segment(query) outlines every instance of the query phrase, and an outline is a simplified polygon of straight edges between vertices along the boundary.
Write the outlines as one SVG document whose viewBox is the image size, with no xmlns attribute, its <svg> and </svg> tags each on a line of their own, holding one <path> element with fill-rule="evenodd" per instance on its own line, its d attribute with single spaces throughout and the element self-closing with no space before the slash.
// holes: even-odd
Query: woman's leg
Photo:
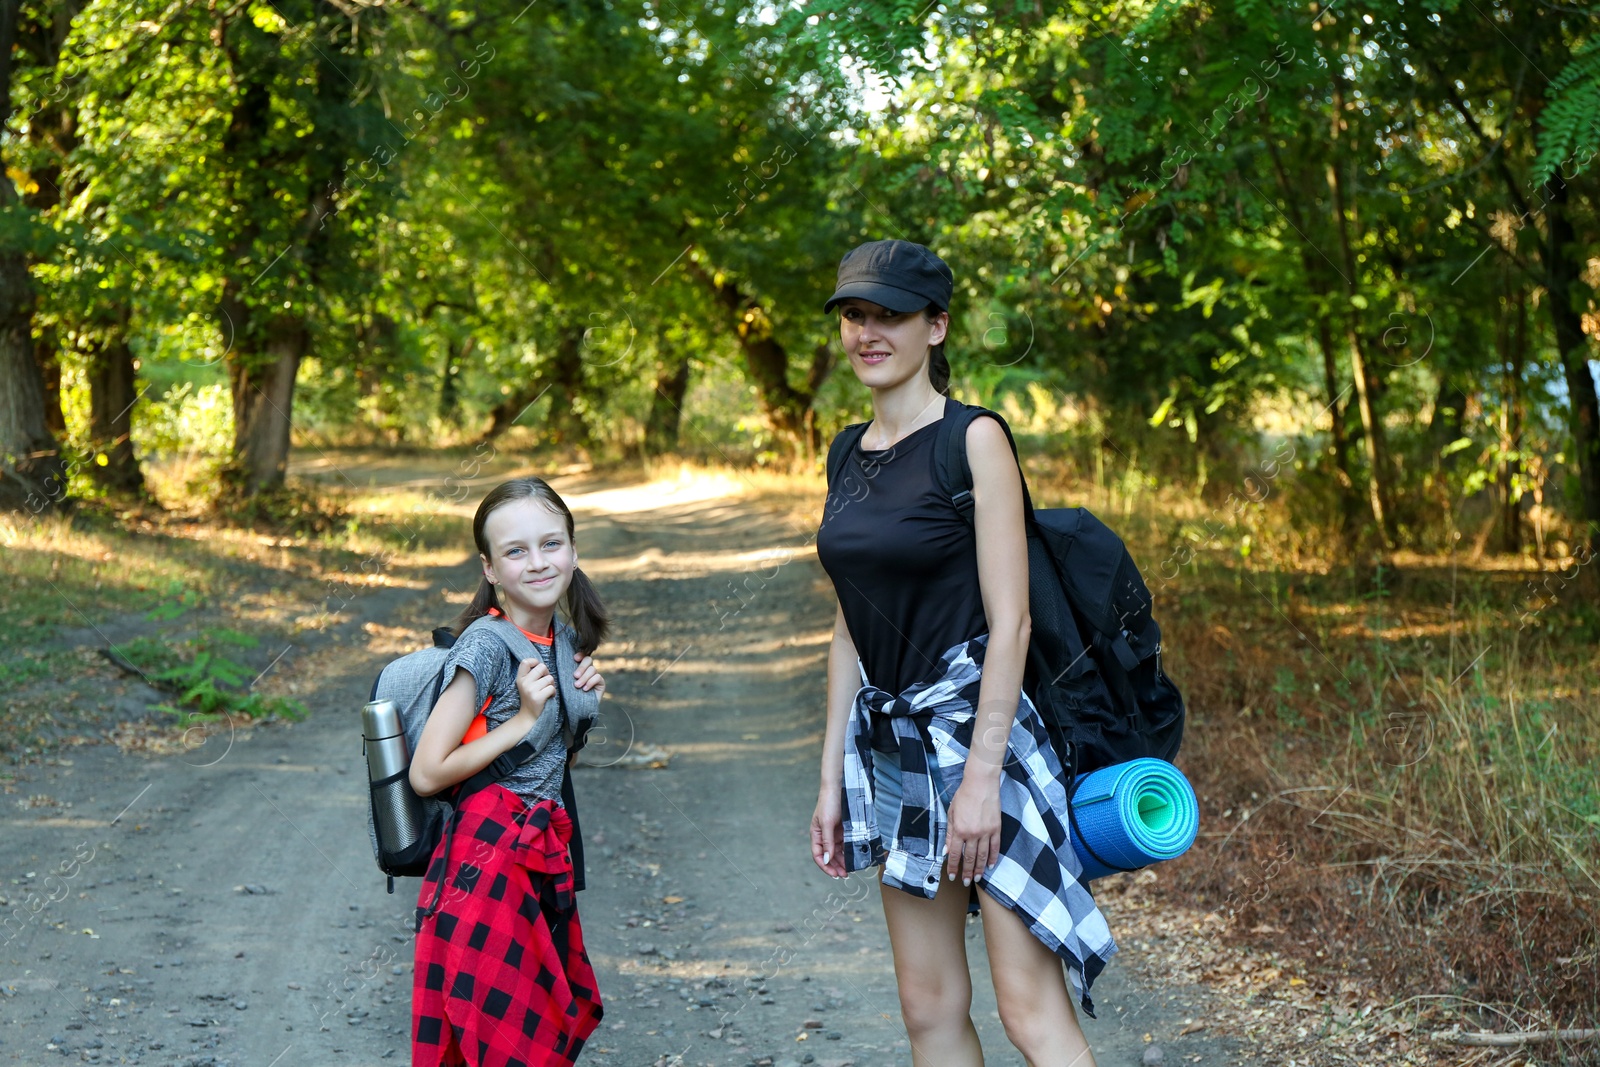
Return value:
<svg viewBox="0 0 1600 1067">
<path fill-rule="evenodd" d="M 984 1063 L 978 1036 L 970 1017 L 972 987 L 965 947 L 965 917 L 969 890 L 965 886 L 942 879 L 933 902 L 879 883 L 892 947 L 900 1001 L 911 1047 L 913 1067 L 980 1067 Z"/>
<path fill-rule="evenodd" d="M 1095 1067 L 1095 1060 L 1078 1023 L 1062 960 L 1033 935 L 1022 918 L 980 889 L 979 897 L 986 944 L 1001 1019 L 1008 1038 L 1022 1053 L 1030 1067 Z"/>
</svg>

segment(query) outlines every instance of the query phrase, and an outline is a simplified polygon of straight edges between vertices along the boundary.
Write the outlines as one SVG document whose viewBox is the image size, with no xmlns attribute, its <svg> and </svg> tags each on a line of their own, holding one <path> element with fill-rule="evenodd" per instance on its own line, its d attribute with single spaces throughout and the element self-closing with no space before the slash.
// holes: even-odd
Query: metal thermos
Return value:
<svg viewBox="0 0 1600 1067">
<path fill-rule="evenodd" d="M 391 700 L 367 702 L 362 713 L 364 745 L 372 790 L 374 819 L 380 844 L 384 852 L 394 854 L 418 841 L 423 821 L 421 804 L 406 775 L 409 763 L 409 751 L 397 707 Z"/>
</svg>

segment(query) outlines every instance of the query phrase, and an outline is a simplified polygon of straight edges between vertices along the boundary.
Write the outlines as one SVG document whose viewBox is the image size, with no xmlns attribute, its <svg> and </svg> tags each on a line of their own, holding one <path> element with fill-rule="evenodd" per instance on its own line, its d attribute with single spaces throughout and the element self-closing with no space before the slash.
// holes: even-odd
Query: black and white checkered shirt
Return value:
<svg viewBox="0 0 1600 1067">
<path fill-rule="evenodd" d="M 864 682 L 854 700 L 846 733 L 842 808 L 846 868 L 852 872 L 884 863 L 883 883 L 932 900 L 947 857 L 947 806 L 961 783 L 970 748 L 987 639 L 987 634 L 955 645 L 943 654 L 939 676 L 894 695 Z M 1037 709 L 1024 692 L 1009 736 L 1000 787 L 1001 855 L 976 884 L 1027 922 L 1033 934 L 1067 962 L 1074 990 L 1088 1015 L 1095 1016 L 1088 989 L 1116 949 L 1104 917 L 1080 879 L 1083 867 L 1070 844 L 1062 769 Z M 903 798 L 898 823 L 886 833 L 877 825 L 874 806 L 872 712 L 888 716 L 900 757 Z"/>
</svg>

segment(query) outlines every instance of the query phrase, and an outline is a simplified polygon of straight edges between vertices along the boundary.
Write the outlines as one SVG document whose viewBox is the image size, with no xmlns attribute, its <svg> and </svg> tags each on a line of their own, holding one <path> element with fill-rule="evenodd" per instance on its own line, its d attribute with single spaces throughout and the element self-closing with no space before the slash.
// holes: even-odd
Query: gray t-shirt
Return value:
<svg viewBox="0 0 1600 1067">
<path fill-rule="evenodd" d="M 490 729 L 503 724 L 519 710 L 521 700 L 515 683 L 516 665 L 504 641 L 481 627 L 468 627 L 452 646 L 443 666 L 441 692 L 452 682 L 457 668 L 466 670 L 474 680 L 476 688 L 474 711 L 482 708 L 485 700 L 494 697 L 485 714 Z M 498 783 L 529 803 L 551 798 L 559 805 L 567 748 L 562 732 L 557 729 L 548 745 Z M 546 702 L 542 715 L 560 719 L 559 694 Z M 555 661 L 548 647 L 542 647 L 537 650 L 544 656 L 547 667 Z"/>
</svg>

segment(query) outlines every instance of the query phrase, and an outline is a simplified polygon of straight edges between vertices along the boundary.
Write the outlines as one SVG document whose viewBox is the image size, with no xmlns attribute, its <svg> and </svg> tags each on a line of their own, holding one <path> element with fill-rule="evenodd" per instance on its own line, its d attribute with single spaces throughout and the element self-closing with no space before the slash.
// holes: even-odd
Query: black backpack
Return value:
<svg viewBox="0 0 1600 1067">
<path fill-rule="evenodd" d="M 1152 615 L 1152 596 L 1121 539 L 1084 507 L 1034 510 L 1024 477 L 1022 486 L 1027 529 L 1031 634 L 1023 688 L 1039 710 L 1068 771 L 1068 782 L 1099 768 L 1146 756 L 1173 762 L 1180 746 L 1185 716 L 1182 694 L 1160 667 L 1160 630 Z M 936 479 L 969 524 L 973 521 L 972 477 L 965 446 L 967 428 L 975 417 L 991 416 L 1003 427 L 1015 457 L 1017 448 L 1004 418 L 984 408 L 955 404 L 938 426 L 934 460 Z M 833 440 L 826 463 L 830 488 L 865 430 L 865 422 L 846 426 Z"/>
</svg>

